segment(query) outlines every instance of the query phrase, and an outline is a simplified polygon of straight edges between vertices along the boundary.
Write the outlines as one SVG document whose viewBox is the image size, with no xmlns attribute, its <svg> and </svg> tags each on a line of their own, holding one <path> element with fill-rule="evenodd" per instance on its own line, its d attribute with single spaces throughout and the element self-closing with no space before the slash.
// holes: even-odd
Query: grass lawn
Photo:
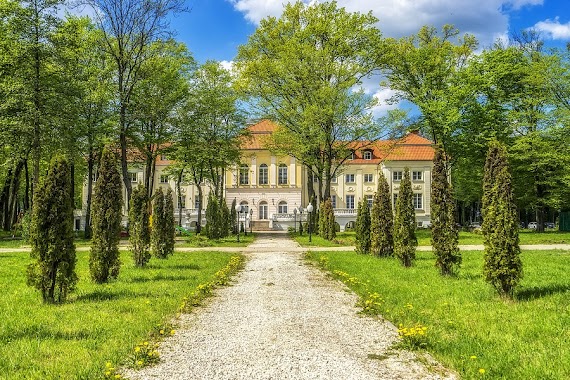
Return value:
<svg viewBox="0 0 570 380">
<path fill-rule="evenodd" d="M 376 292 L 382 297 L 377 308 L 378 312 L 397 326 L 402 323 L 406 328 L 419 323 L 427 327 L 428 351 L 449 368 L 456 370 L 463 379 L 570 379 L 570 270 L 570 251 L 527 251 L 522 254 L 525 276 L 514 301 L 500 299 L 482 277 L 483 252 L 463 252 L 463 265 L 458 278 L 442 278 L 434 266 L 434 260 L 431 252 L 417 252 L 418 258 L 415 267 L 404 269 L 395 259 L 381 259 L 349 252 L 312 252 L 307 257 L 330 271 L 340 271 L 333 275 L 341 279 L 365 300 L 371 299 L 370 294 Z"/>
<path fill-rule="evenodd" d="M 570 232 L 562 232 L 553 230 L 542 233 L 538 233 L 532 230 L 521 230 L 519 233 L 520 245 L 545 244 L 570 244 Z M 312 235 L 312 243 L 309 243 L 308 234 L 301 236 L 291 235 L 301 245 L 307 247 L 316 246 L 323 247 L 346 246 L 353 246 L 355 243 L 355 232 L 338 232 L 336 240 L 328 241 L 318 236 Z M 483 235 L 472 232 L 462 231 L 459 234 L 459 245 L 483 245 Z M 427 246 L 431 245 L 431 231 L 428 229 L 419 229 L 415 231 L 419 246 Z"/>
<path fill-rule="evenodd" d="M 195 235 L 187 238 L 182 242 L 176 244 L 176 247 L 245 247 L 251 243 L 255 240 L 255 235 L 248 232 L 246 237 L 242 232 L 240 235 L 240 241 L 238 244 L 236 235 L 231 235 L 225 238 L 212 240 L 207 239 L 205 236 Z"/>
<path fill-rule="evenodd" d="M 98 379 L 103 377 L 106 361 L 114 365 L 126 363 L 135 346 L 148 338 L 150 333 L 173 318 L 185 297 L 191 294 L 198 285 L 211 281 L 215 273 L 228 264 L 231 254 L 206 252 L 176 253 L 166 260 L 151 259 L 147 268 L 134 268 L 129 252 L 122 252 L 121 257 L 123 264 L 119 278 L 110 284 L 96 285 L 90 281 L 88 269 L 88 252 L 78 252 L 77 270 L 80 280 L 76 290 L 63 305 L 42 305 L 40 292 L 27 286 L 25 277 L 26 266 L 30 261 L 28 253 L 0 253 L 0 321 L 0 379 Z"/>
</svg>

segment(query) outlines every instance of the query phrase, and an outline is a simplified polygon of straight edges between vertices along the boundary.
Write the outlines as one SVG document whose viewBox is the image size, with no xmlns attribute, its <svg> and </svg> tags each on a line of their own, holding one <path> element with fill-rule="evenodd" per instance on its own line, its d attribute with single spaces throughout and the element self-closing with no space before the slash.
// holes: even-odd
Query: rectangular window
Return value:
<svg viewBox="0 0 570 380">
<path fill-rule="evenodd" d="M 178 200 L 179 200 L 179 207 L 177 208 L 182 208 L 182 209 L 186 208 L 186 198 L 183 194 Z"/>
<path fill-rule="evenodd" d="M 332 208 L 335 209 L 336 207 L 336 202 L 337 200 L 336 195 L 331 195 L 331 200 Z"/>
<path fill-rule="evenodd" d="M 168 183 L 169 179 L 168 175 L 166 175 L 162 174 L 160 177 L 160 183 L 164 184 Z"/>
<path fill-rule="evenodd" d="M 130 181 L 134 183 L 137 183 L 138 181 L 138 173 L 134 172 L 129 172 Z"/>
<path fill-rule="evenodd" d="M 414 193 L 413 196 L 413 203 L 414 209 L 423 209 L 422 200 L 423 199 L 422 194 L 418 193 Z"/>
<path fill-rule="evenodd" d="M 366 195 L 366 197 L 368 205 L 369 210 L 373 209 L 372 208 L 373 202 L 373 195 Z"/>
<path fill-rule="evenodd" d="M 364 182 L 367 183 L 372 183 L 373 181 L 373 174 L 364 174 Z"/>
<path fill-rule="evenodd" d="M 355 174 L 346 174 L 345 177 L 345 183 L 355 183 Z"/>
<path fill-rule="evenodd" d="M 337 183 L 337 177 L 336 176 L 334 177 L 331 178 L 331 183 Z"/>
<path fill-rule="evenodd" d="M 278 205 L 278 213 L 282 214 L 286 214 L 288 211 L 288 206 L 286 202 L 280 202 Z"/>
<path fill-rule="evenodd" d="M 262 185 L 267 185 L 268 183 L 268 169 L 267 165 L 262 164 L 259 169 L 259 184 Z"/>
<path fill-rule="evenodd" d="M 423 172 L 419 171 L 413 171 L 412 174 L 412 180 L 416 181 L 420 181 L 422 180 Z"/>
<path fill-rule="evenodd" d="M 194 207 L 196 209 L 198 209 L 200 205 L 200 202 L 199 197 L 197 197 L 195 198 Z"/>
<path fill-rule="evenodd" d="M 160 160 L 163 161 L 167 161 L 168 159 L 166 155 L 162 154 L 160 157 Z"/>
<path fill-rule="evenodd" d="M 287 167 L 284 165 L 280 165 L 278 168 L 278 183 L 279 185 L 283 185 L 287 184 L 288 180 L 287 175 Z"/>
<path fill-rule="evenodd" d="M 248 185 L 249 183 L 249 168 L 246 166 L 241 166 L 239 170 L 239 184 L 242 185 Z"/>
<path fill-rule="evenodd" d="M 391 174 L 393 174 L 393 181 L 401 181 L 403 177 L 403 172 L 401 171 L 395 171 Z"/>
<path fill-rule="evenodd" d="M 353 195 L 347 195 L 346 198 L 346 207 L 349 209 L 354 209 L 355 207 L 355 202 L 354 204 L 355 196 Z"/>
</svg>

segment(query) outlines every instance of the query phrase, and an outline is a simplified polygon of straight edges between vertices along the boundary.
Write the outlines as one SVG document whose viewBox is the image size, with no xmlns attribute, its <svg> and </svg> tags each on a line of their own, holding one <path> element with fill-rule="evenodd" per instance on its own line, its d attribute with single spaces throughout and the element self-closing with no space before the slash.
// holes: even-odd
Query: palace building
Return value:
<svg viewBox="0 0 570 380">
<path fill-rule="evenodd" d="M 301 219 L 306 220 L 306 208 L 309 202 L 307 184 L 309 180 L 317 181 L 309 176 L 305 167 L 293 157 L 275 155 L 265 147 L 266 138 L 278 127 L 269 120 L 263 120 L 248 127 L 251 137 L 242 141 L 241 165 L 227 169 L 225 180 L 225 198 L 230 208 L 234 200 L 244 207 L 240 217 L 247 227 L 256 230 L 282 230 L 291 227 Z M 366 199 L 370 204 L 378 185 L 378 174 L 382 171 L 389 182 L 393 201 L 397 199 L 399 185 L 405 167 L 409 167 L 412 181 L 413 199 L 418 225 L 430 221 L 430 193 L 434 151 L 432 142 L 415 133 L 409 133 L 400 140 L 379 141 L 371 144 L 355 142 L 353 154 L 344 164 L 342 174 L 332 180 L 331 197 L 336 219 L 341 231 L 353 225 L 356 219 L 356 211 L 359 200 Z M 198 192 L 194 184 L 182 185 L 181 195 L 182 203 L 174 206 L 177 220 L 181 208 L 183 227 L 194 228 L 198 217 Z M 154 187 L 172 187 L 176 204 L 178 198 L 176 182 L 167 175 L 165 169 L 172 163 L 164 157 L 158 157 L 156 165 Z M 143 182 L 143 169 L 131 168 L 130 173 L 132 183 Z M 201 218 L 204 226 L 208 186 L 203 185 L 204 203 Z M 76 225 L 78 228 L 83 220 L 80 212 L 76 212 Z"/>
</svg>

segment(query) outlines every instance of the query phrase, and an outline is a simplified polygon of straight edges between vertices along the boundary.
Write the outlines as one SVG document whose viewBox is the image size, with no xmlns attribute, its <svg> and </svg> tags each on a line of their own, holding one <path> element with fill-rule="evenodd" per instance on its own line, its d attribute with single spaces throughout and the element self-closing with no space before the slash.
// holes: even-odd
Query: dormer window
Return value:
<svg viewBox="0 0 570 380">
<path fill-rule="evenodd" d="M 354 151 L 352 153 L 351 151 L 350 160 L 354 160 L 356 157 Z"/>
<path fill-rule="evenodd" d="M 367 150 L 363 152 L 363 158 L 366 160 L 371 160 L 372 158 L 372 152 L 371 150 Z"/>
</svg>

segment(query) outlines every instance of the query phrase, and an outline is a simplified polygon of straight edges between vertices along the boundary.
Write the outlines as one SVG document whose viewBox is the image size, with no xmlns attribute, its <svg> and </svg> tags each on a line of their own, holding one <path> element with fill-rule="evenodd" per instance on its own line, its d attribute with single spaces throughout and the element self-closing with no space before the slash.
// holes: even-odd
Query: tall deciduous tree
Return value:
<svg viewBox="0 0 570 380">
<path fill-rule="evenodd" d="M 383 257 L 388 257 L 393 255 L 394 246 L 393 231 L 393 215 L 391 194 L 389 185 L 382 171 L 380 171 L 378 177 L 378 187 L 374 197 L 371 213 L 371 254 Z"/>
<path fill-rule="evenodd" d="M 238 88 L 252 100 L 251 106 L 264 117 L 268 117 L 282 128 L 273 135 L 275 148 L 298 159 L 319 179 L 319 204 L 330 197 L 331 180 L 338 175 L 342 164 L 351 154 L 352 141 L 358 140 L 375 141 L 381 136 L 382 128 L 373 118 L 371 112 L 376 100 L 359 90 L 362 80 L 375 72 L 379 66 L 383 54 L 381 33 L 376 27 L 377 19 L 370 13 L 366 14 L 352 13 L 338 7 L 336 1 L 306 4 L 298 0 L 295 4 L 287 4 L 280 18 L 269 17 L 261 21 L 259 26 L 246 44 L 240 47 L 235 63 L 236 70 L 239 76 Z"/>
<path fill-rule="evenodd" d="M 362 254 L 370 254 L 371 245 L 370 234 L 370 228 L 371 224 L 370 215 L 370 211 L 368 207 L 368 202 L 365 198 L 364 200 L 359 201 L 357 212 L 357 217 L 355 229 L 356 235 L 356 252 Z"/>
<path fill-rule="evenodd" d="M 190 78 L 190 91 L 185 105 L 179 112 L 179 117 L 177 123 L 177 133 L 174 140 L 172 156 L 176 161 L 180 168 L 187 172 L 190 180 L 196 187 L 198 191 L 198 211 L 201 216 L 204 196 L 202 186 L 208 179 L 219 204 L 222 202 L 225 171 L 227 167 L 239 163 L 240 151 L 240 137 L 244 135 L 244 115 L 238 103 L 238 97 L 232 86 L 233 79 L 228 70 L 224 69 L 219 62 L 208 61 L 197 69 Z M 199 234 L 201 227 L 201 222 L 199 218 L 196 230 Z"/>
<path fill-rule="evenodd" d="M 150 237 L 149 224 L 149 208 L 146 188 L 141 183 L 132 191 L 129 213 L 129 239 L 131 246 L 131 250 L 133 257 L 136 266 L 141 267 L 145 266 L 150 259 L 151 256 L 149 252 Z"/>
<path fill-rule="evenodd" d="M 434 166 L 432 171 L 431 200 L 432 243 L 433 251 L 436 257 L 436 265 L 442 275 L 452 275 L 460 265 L 461 261 L 461 257 L 458 246 L 458 231 L 455 225 L 455 204 L 451 185 L 448 179 L 448 158 L 439 144 L 436 148 L 434 159 Z"/>
<path fill-rule="evenodd" d="M 98 177 L 94 187 L 92 216 L 93 226 L 93 236 L 90 254 L 90 271 L 92 279 L 99 284 L 118 277 L 120 266 L 119 251 L 118 246 L 120 239 L 123 198 L 117 157 L 110 149 L 106 148 L 103 151 L 98 172 Z"/>
<path fill-rule="evenodd" d="M 392 100 L 396 101 L 404 99 L 413 103 L 418 107 L 421 113 L 421 122 L 419 126 L 433 141 L 442 145 L 445 150 L 461 116 L 460 111 L 462 101 L 466 94 L 462 93 L 458 78 L 458 73 L 467 61 L 477 44 L 475 38 L 469 34 L 459 37 L 459 31 L 451 25 L 445 25 L 440 35 L 434 27 L 425 26 L 415 35 L 397 40 L 389 39 L 385 46 L 380 47 L 387 51 L 385 71 L 388 80 L 386 85 L 397 93 Z"/>
<path fill-rule="evenodd" d="M 129 134 L 131 130 L 132 121 L 130 117 L 131 105 L 133 94 L 141 79 L 141 67 L 152 55 L 151 45 L 158 40 L 163 39 L 169 34 L 168 27 L 169 16 L 184 10 L 184 0 L 149 0 L 145 1 L 133 0 L 82 0 L 81 2 L 91 6 L 95 13 L 95 21 L 103 33 L 103 44 L 107 53 L 114 60 L 116 73 L 116 87 L 118 114 L 118 133 L 121 150 L 121 165 L 123 181 L 129 200 L 131 196 L 132 187 L 128 172 L 128 159 L 127 154 Z"/>
<path fill-rule="evenodd" d="M 70 198 L 71 186 L 71 180 L 70 165 L 64 157 L 55 157 L 52 161 L 47 175 L 35 192 L 30 231 L 30 242 L 32 247 L 31 256 L 35 261 L 28 266 L 27 284 L 41 291 L 44 302 L 52 303 L 65 301 L 69 292 L 73 290 L 78 279 L 75 271 L 76 259 L 73 230 L 73 210 Z"/>
<path fill-rule="evenodd" d="M 497 291 L 502 296 L 513 297 L 515 289 L 522 277 L 522 262 L 520 258 L 520 252 L 518 230 L 518 220 L 507 159 L 506 147 L 495 141 L 490 143 L 489 149 L 485 165 L 485 173 L 483 185 L 483 222 L 482 226 L 485 248 L 485 257 L 484 272 L 486 279 Z"/>
<path fill-rule="evenodd" d="M 417 239 L 415 235 L 416 222 L 415 221 L 415 213 L 413 203 L 413 196 L 409 168 L 405 167 L 403 177 L 400 183 L 398 195 L 395 208 L 394 229 L 394 254 L 406 268 L 412 266 L 415 260 L 415 252 L 417 244 Z"/>
</svg>

